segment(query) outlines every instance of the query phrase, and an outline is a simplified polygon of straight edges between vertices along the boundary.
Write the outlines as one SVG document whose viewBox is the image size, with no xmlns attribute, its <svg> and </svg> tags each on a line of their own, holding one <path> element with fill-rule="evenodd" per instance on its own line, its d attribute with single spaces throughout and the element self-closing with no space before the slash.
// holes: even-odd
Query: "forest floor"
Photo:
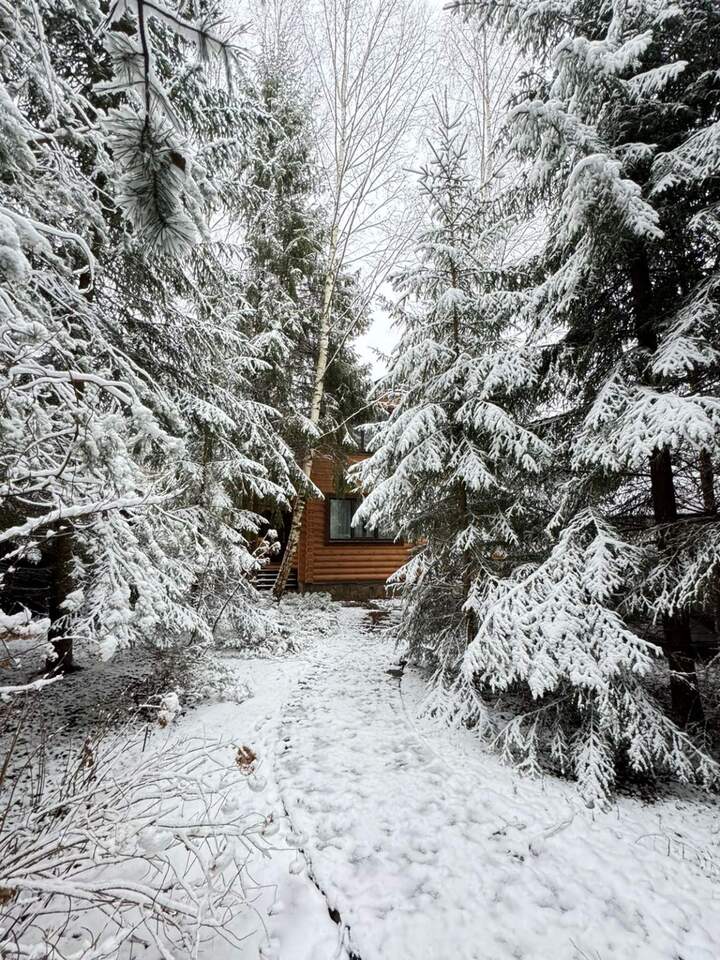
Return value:
<svg viewBox="0 0 720 960">
<path fill-rule="evenodd" d="M 313 595 L 284 601 L 282 617 L 296 649 L 274 656 L 253 656 L 226 651 L 222 660 L 253 693 L 241 702 L 219 701 L 191 709 L 158 736 L 177 742 L 221 736 L 254 752 L 253 789 L 245 802 L 272 823 L 271 856 L 252 868 L 252 909 L 241 950 L 215 942 L 202 949 L 213 960 L 526 960 L 716 960 L 720 955 L 720 810 L 716 800 L 676 790 L 650 802 L 621 795 L 609 811 L 587 810 L 572 784 L 555 779 L 531 780 L 504 765 L 470 731 L 449 729 L 419 715 L 425 684 L 410 668 L 401 679 L 386 672 L 393 662 L 391 605 L 341 605 Z M 67 679 L 68 698 L 74 685 L 91 688 L 91 668 Z"/>
</svg>

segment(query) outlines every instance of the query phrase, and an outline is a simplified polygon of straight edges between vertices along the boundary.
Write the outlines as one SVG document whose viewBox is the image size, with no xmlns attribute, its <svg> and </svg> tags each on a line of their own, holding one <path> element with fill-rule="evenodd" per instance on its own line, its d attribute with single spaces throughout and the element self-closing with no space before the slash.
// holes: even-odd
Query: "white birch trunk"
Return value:
<svg viewBox="0 0 720 960">
<path fill-rule="evenodd" d="M 331 235 L 330 261 L 324 284 L 322 308 L 320 319 L 318 352 L 315 369 L 309 417 L 311 424 L 315 427 L 319 425 L 325 378 L 328 363 L 329 341 L 336 273 L 335 264 L 337 248 L 337 229 L 333 228 Z M 283 596 L 297 549 L 308 494 L 301 491 L 295 498 L 289 535 L 273 591 L 274 598 L 279 601 Z M 303 473 L 310 480 L 314 458 L 314 451 L 311 447 L 301 465 Z"/>
</svg>

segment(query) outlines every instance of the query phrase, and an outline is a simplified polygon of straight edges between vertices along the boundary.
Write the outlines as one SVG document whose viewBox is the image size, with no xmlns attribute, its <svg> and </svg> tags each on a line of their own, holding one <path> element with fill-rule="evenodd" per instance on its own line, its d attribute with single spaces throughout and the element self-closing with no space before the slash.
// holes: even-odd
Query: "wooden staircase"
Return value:
<svg viewBox="0 0 720 960">
<path fill-rule="evenodd" d="M 254 577 L 253 583 L 256 588 L 261 591 L 268 591 L 272 590 L 275 584 L 279 570 L 279 563 L 271 563 L 262 568 Z M 286 587 L 286 591 L 298 591 L 298 574 L 297 567 L 293 567 L 290 572 Z"/>
</svg>

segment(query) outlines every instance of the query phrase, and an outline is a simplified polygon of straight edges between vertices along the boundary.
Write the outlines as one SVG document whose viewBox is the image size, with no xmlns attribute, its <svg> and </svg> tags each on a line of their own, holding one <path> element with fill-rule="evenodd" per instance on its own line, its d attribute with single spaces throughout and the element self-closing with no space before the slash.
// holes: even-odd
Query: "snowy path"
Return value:
<svg viewBox="0 0 720 960">
<path fill-rule="evenodd" d="M 347 960 L 340 947 L 341 931 L 329 915 L 327 901 L 308 876 L 305 861 L 293 842 L 294 831 L 285 814 L 276 779 L 273 760 L 278 741 L 282 706 L 293 694 L 308 668 L 306 657 L 293 655 L 273 658 L 234 658 L 231 653 L 227 663 L 253 691 L 252 697 L 239 704 L 227 701 L 203 706 L 189 713 L 178 729 L 179 737 L 196 736 L 230 738 L 236 745 L 249 744 L 259 759 L 252 810 L 273 818 L 273 831 L 266 838 L 275 848 L 266 864 L 252 864 L 251 881 L 256 885 L 250 896 L 253 911 L 247 919 L 248 938 L 244 949 L 239 952 L 220 941 L 209 942 L 202 955 L 207 960 Z"/>
<path fill-rule="evenodd" d="M 466 733 L 435 729 L 411 719 L 422 688 L 411 675 L 400 683 L 385 673 L 391 654 L 362 607 L 337 607 L 338 632 L 309 649 L 306 670 L 287 699 L 280 724 L 274 775 L 316 882 L 349 930 L 349 947 L 362 960 L 680 960 L 716 960 L 720 955 L 720 848 L 716 807 L 677 800 L 647 807 L 635 800 L 621 800 L 611 813 L 594 815 L 581 806 L 571 785 L 549 780 L 543 784 L 516 776 Z M 337 954 L 312 953 L 313 960 L 329 960 Z"/>
</svg>

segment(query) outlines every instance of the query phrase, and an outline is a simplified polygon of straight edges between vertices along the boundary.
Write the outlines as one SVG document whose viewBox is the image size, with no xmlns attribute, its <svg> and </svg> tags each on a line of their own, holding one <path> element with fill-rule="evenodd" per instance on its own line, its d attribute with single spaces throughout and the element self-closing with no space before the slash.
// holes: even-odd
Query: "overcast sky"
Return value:
<svg viewBox="0 0 720 960">
<path fill-rule="evenodd" d="M 383 309 L 377 308 L 373 313 L 373 319 L 367 332 L 358 338 L 354 343 L 361 360 L 371 365 L 373 377 L 378 377 L 387 371 L 387 365 L 383 358 L 378 356 L 378 352 L 385 354 L 390 352 L 399 338 L 400 332 L 397 326 L 393 327 L 391 318 Z"/>
</svg>

